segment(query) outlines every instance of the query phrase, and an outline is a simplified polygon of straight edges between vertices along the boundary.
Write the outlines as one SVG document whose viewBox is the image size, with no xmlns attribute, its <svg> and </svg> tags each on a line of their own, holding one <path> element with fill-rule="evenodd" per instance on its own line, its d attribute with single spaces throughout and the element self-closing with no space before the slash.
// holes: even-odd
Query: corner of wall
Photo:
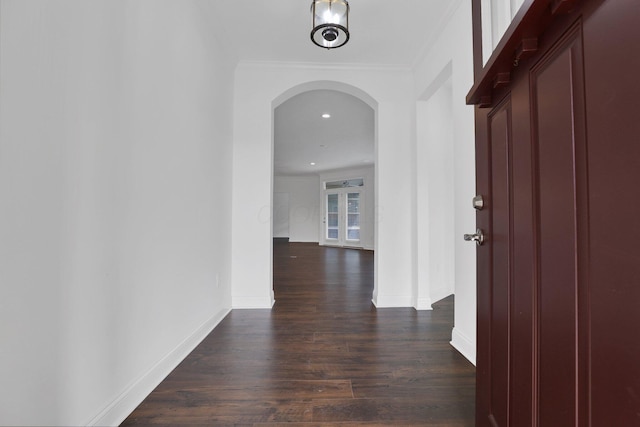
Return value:
<svg viewBox="0 0 640 427">
<path fill-rule="evenodd" d="M 390 308 L 407 307 L 411 307 L 415 306 L 412 295 L 378 295 L 374 299 L 374 305 L 378 308 Z"/>
<path fill-rule="evenodd" d="M 414 307 L 415 309 L 420 311 L 421 310 L 433 310 L 432 306 L 433 302 L 430 298 L 418 298 L 415 300 Z"/>
<path fill-rule="evenodd" d="M 204 323 L 194 332 L 160 360 L 144 374 L 135 380 L 98 414 L 84 425 L 91 426 L 118 426 L 164 379 L 174 369 L 190 354 L 224 318 L 232 310 L 222 309 Z"/>
<path fill-rule="evenodd" d="M 271 297 L 237 296 L 232 296 L 232 309 L 271 309 L 275 302 L 272 290 L 271 293 Z"/>
<path fill-rule="evenodd" d="M 452 339 L 450 343 L 453 347 L 472 363 L 475 367 L 476 363 L 476 349 L 475 340 L 472 340 L 459 331 L 460 330 L 454 327 L 452 334 Z"/>
</svg>

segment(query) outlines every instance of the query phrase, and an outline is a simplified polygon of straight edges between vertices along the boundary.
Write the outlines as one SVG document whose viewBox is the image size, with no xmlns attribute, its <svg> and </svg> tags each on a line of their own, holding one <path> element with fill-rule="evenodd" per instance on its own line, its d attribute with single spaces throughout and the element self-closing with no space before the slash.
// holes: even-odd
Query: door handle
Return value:
<svg viewBox="0 0 640 427">
<path fill-rule="evenodd" d="M 464 237 L 463 235 L 465 241 L 475 241 L 477 245 L 478 246 L 482 245 L 485 241 L 485 237 L 482 230 L 479 227 L 474 234 L 464 234 Z"/>
</svg>

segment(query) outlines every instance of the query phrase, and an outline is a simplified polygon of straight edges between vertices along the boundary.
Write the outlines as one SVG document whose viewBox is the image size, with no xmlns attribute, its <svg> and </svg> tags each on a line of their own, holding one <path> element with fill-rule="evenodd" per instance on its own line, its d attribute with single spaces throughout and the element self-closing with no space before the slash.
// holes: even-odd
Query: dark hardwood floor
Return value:
<svg viewBox="0 0 640 427">
<path fill-rule="evenodd" d="M 321 247 L 316 244 L 275 243 L 274 248 L 274 288 L 276 303 L 273 310 L 233 310 L 219 325 L 145 400 L 124 422 L 122 426 L 182 426 L 197 425 L 222 426 L 472 426 L 474 417 L 475 368 L 449 345 L 453 323 L 453 296 L 436 304 L 433 311 L 416 311 L 410 308 L 376 309 L 371 302 L 373 286 L 373 253 L 369 251 Z"/>
</svg>

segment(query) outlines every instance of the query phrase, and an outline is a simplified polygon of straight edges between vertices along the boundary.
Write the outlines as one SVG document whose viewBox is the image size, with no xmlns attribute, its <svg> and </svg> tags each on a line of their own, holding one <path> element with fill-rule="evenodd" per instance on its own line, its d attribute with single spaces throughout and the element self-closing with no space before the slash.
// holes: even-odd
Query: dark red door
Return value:
<svg viewBox="0 0 640 427">
<path fill-rule="evenodd" d="M 478 249 L 477 426 L 640 426 L 640 106 L 640 3 L 636 0 L 527 2 L 516 26 L 509 31 L 502 49 L 480 74 L 468 100 L 485 105 L 476 108 L 477 188 L 486 203 L 476 217 L 487 239 Z M 530 57 L 521 56 L 524 46 L 536 46 Z"/>
</svg>

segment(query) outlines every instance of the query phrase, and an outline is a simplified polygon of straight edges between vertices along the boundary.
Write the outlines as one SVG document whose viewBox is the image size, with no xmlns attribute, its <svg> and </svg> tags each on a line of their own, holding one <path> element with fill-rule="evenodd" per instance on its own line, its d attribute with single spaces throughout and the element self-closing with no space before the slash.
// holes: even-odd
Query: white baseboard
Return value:
<svg viewBox="0 0 640 427">
<path fill-rule="evenodd" d="M 452 333 L 452 339 L 450 344 L 466 358 L 475 366 L 476 364 L 476 347 L 475 342 L 465 335 L 460 332 L 454 326 Z"/>
<path fill-rule="evenodd" d="M 389 308 L 410 307 L 414 307 L 412 296 L 394 295 L 382 295 L 378 294 L 372 301 L 377 308 Z"/>
<path fill-rule="evenodd" d="M 232 309 L 271 309 L 275 301 L 273 295 L 273 291 L 271 291 L 271 297 L 264 298 L 258 297 L 248 297 L 232 296 Z"/>
<path fill-rule="evenodd" d="M 226 309 L 220 311 L 201 325 L 198 329 L 141 376 L 126 387 L 124 391 L 84 426 L 119 426 L 126 418 L 157 386 L 185 358 L 224 318 L 232 310 Z"/>
<path fill-rule="evenodd" d="M 414 306 L 416 310 L 432 310 L 432 300 L 429 298 L 418 298 L 415 302 Z"/>
</svg>

